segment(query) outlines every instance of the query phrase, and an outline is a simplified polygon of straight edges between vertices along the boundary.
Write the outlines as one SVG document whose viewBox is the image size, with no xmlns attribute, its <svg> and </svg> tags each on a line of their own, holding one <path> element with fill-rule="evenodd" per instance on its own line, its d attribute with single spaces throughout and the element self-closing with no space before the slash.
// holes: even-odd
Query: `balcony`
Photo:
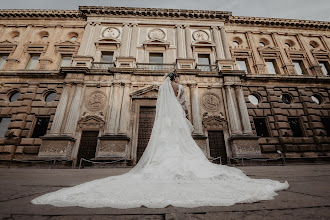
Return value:
<svg viewBox="0 0 330 220">
<path fill-rule="evenodd" d="M 198 69 L 205 72 L 218 72 L 218 65 L 209 65 L 201 64 L 197 64 L 196 67 L 196 69 Z"/>
<path fill-rule="evenodd" d="M 155 71 L 170 71 L 175 69 L 176 64 L 174 63 L 138 63 L 136 64 L 138 69 L 150 70 Z"/>
<path fill-rule="evenodd" d="M 92 62 L 92 69 L 106 69 L 110 68 L 115 67 L 115 64 L 112 62 Z"/>
</svg>

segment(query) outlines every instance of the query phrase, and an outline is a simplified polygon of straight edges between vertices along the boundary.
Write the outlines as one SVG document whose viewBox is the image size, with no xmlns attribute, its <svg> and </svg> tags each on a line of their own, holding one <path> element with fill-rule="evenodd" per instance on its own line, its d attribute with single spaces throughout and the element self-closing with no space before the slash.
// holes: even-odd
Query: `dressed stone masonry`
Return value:
<svg viewBox="0 0 330 220">
<path fill-rule="evenodd" d="M 79 10 L 0 10 L 0 126 L 4 133 L 0 138 L 0 165 L 23 165 L 30 161 L 45 161 L 57 159 L 79 165 L 81 158 L 96 161 L 118 161 L 116 165 L 135 165 L 147 145 L 153 124 L 158 90 L 164 79 L 164 75 L 173 71 L 177 73 L 186 93 L 189 119 L 195 128 L 192 135 L 198 145 L 207 157 L 215 162 L 236 162 L 243 158 L 273 159 L 278 161 L 313 160 L 329 159 L 330 153 L 330 102 L 329 98 L 330 68 L 330 22 L 234 16 L 230 12 L 218 11 L 116 7 L 79 6 Z M 257 104 L 250 101 L 251 95 L 257 100 Z"/>
</svg>

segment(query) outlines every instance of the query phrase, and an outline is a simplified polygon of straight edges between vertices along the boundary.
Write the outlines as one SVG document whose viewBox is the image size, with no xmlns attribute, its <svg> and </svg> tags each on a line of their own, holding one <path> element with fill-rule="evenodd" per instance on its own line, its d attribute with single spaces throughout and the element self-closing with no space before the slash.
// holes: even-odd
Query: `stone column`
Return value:
<svg viewBox="0 0 330 220">
<path fill-rule="evenodd" d="M 129 56 L 132 57 L 136 57 L 138 36 L 138 24 L 134 23 L 133 25 L 132 23 L 132 31 L 130 43 L 131 43 L 130 48 Z"/>
<path fill-rule="evenodd" d="M 64 117 L 64 115 L 66 110 L 68 99 L 68 95 L 71 89 L 72 85 L 73 84 L 65 84 L 64 82 L 64 86 L 59 103 L 56 109 L 55 115 L 53 121 L 50 132 L 48 133 L 51 135 L 59 135 Z"/>
<path fill-rule="evenodd" d="M 75 130 L 76 128 L 80 113 L 81 105 L 80 107 L 82 96 L 83 83 L 78 83 L 76 87 L 75 93 L 73 97 L 69 112 L 67 119 L 65 128 L 63 133 L 67 135 L 74 135 Z"/>
<path fill-rule="evenodd" d="M 229 48 L 228 40 L 227 37 L 226 32 L 224 27 L 220 27 L 220 31 L 222 43 L 224 51 L 224 54 L 226 59 L 230 59 L 232 58 L 231 55 Z"/>
<path fill-rule="evenodd" d="M 120 93 L 121 83 L 117 83 L 119 82 L 115 83 L 114 82 L 113 91 L 113 96 L 112 103 L 109 104 L 113 107 L 111 107 L 111 113 L 107 123 L 107 129 L 106 134 L 115 134 L 116 130 L 116 123 L 120 108 L 120 101 L 122 97 L 120 97 Z"/>
<path fill-rule="evenodd" d="M 225 59 L 224 49 L 222 43 L 221 39 L 219 35 L 219 30 L 218 32 L 219 28 L 217 26 L 213 26 L 211 27 L 212 29 L 213 39 L 216 45 L 216 51 L 217 59 Z"/>
<path fill-rule="evenodd" d="M 127 136 L 128 132 L 129 124 L 131 112 L 130 114 L 130 98 L 129 94 L 130 92 L 130 88 L 131 84 L 129 83 L 125 83 L 124 88 L 122 105 L 121 106 L 121 115 L 119 123 L 119 134 L 126 134 Z"/>
<path fill-rule="evenodd" d="M 129 43 L 129 25 L 128 23 L 124 23 L 123 26 L 123 31 L 121 39 L 120 56 L 121 57 L 126 57 L 128 56 L 128 52 L 129 48 L 128 49 Z"/>
<path fill-rule="evenodd" d="M 4 24 L 0 24 L 0 40 L 5 33 L 5 28 Z"/>
<path fill-rule="evenodd" d="M 184 26 L 185 30 L 185 38 L 186 42 L 185 40 L 186 46 L 186 57 L 191 59 L 192 57 L 193 59 L 193 55 L 191 45 L 191 33 L 190 26 L 186 25 Z"/>
<path fill-rule="evenodd" d="M 238 98 L 238 102 L 241 119 L 243 127 L 243 134 L 248 135 L 253 135 L 252 129 L 251 125 L 247 108 L 243 92 L 242 86 L 236 86 L 235 89 L 236 94 Z"/>
<path fill-rule="evenodd" d="M 281 55 L 282 55 L 283 60 L 284 64 L 284 68 L 285 68 L 287 73 L 290 75 L 296 75 L 295 71 L 294 66 L 288 57 L 284 48 L 278 37 L 278 34 L 276 33 L 272 33 L 271 35 L 275 43 L 275 45 L 279 47 Z"/>
<path fill-rule="evenodd" d="M 109 98 L 108 106 L 109 106 L 107 110 L 106 117 L 105 128 L 105 132 L 103 133 L 108 134 L 110 133 L 111 121 L 111 114 L 113 98 L 114 88 L 113 90 L 114 86 L 112 85 L 111 84 L 109 95 L 110 93 Z"/>
<path fill-rule="evenodd" d="M 202 123 L 200 113 L 200 108 L 198 96 L 198 89 L 197 84 L 192 84 L 190 85 L 191 93 L 190 91 L 191 98 L 192 114 L 193 124 L 195 129 L 193 133 L 195 134 L 202 135 Z"/>
<path fill-rule="evenodd" d="M 261 57 L 255 43 L 253 39 L 252 33 L 251 32 L 247 32 L 246 35 L 249 46 L 252 49 L 254 57 L 254 61 L 255 61 L 254 65 L 258 74 L 260 73 L 262 74 L 266 72 L 265 67 L 265 65 L 262 58 Z"/>
<path fill-rule="evenodd" d="M 309 59 L 311 65 L 310 69 L 313 70 L 314 74 L 319 75 L 323 75 L 321 68 L 318 64 L 316 60 L 311 52 L 309 44 L 306 40 L 302 35 L 303 34 L 297 34 L 297 37 L 298 41 L 303 49 L 306 51 L 308 59 Z"/>
<path fill-rule="evenodd" d="M 232 87 L 228 85 L 226 86 L 225 86 L 227 106 L 228 108 L 228 112 L 230 123 L 231 130 L 233 135 L 243 134 L 242 133 L 241 127 L 239 121 L 239 117 L 235 103 L 235 95 L 233 98 Z"/>
<path fill-rule="evenodd" d="M 94 25 L 92 22 L 87 22 L 82 39 L 78 52 L 78 55 L 87 56 L 89 50 L 90 44 L 92 44 L 91 40 L 93 36 L 95 26 Z"/>
<path fill-rule="evenodd" d="M 183 29 L 182 25 L 176 25 L 177 33 L 177 58 L 185 58 L 184 51 L 184 40 L 183 38 L 182 27 Z"/>
</svg>

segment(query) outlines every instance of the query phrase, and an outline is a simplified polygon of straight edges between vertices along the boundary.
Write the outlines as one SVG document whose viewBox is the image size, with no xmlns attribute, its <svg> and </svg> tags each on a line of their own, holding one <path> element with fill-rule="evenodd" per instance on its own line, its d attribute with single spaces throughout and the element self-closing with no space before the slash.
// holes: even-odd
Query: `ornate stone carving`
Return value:
<svg viewBox="0 0 330 220">
<path fill-rule="evenodd" d="M 85 105 L 89 110 L 93 111 L 97 111 L 102 110 L 105 106 L 107 98 L 106 94 L 100 91 L 96 91 L 92 93 L 91 93 L 88 98 L 85 104 Z"/>
<path fill-rule="evenodd" d="M 193 33 L 192 35 L 194 40 L 199 41 L 208 41 L 209 39 L 209 35 L 206 31 L 200 30 L 198 30 L 194 32 Z"/>
<path fill-rule="evenodd" d="M 81 118 L 78 122 L 79 127 L 82 128 L 103 128 L 105 123 L 104 114 L 103 112 L 98 112 L 97 114 L 93 115 L 91 115 L 86 112 L 85 111 L 83 115 Z"/>
<path fill-rule="evenodd" d="M 163 30 L 159 29 L 153 29 L 149 31 L 148 35 L 149 39 L 154 40 L 164 40 L 165 38 L 165 32 Z"/>
<path fill-rule="evenodd" d="M 114 27 L 108 27 L 110 28 L 106 28 L 102 33 L 102 36 L 105 38 L 112 38 L 114 39 L 119 37 L 120 35 L 120 30 Z"/>
<path fill-rule="evenodd" d="M 219 110 L 220 104 L 220 98 L 214 93 L 207 93 L 203 95 L 201 99 L 202 106 L 205 110 L 210 111 L 215 111 Z"/>
<path fill-rule="evenodd" d="M 203 114 L 203 118 L 202 123 L 205 128 L 215 128 L 220 129 L 218 128 L 226 129 L 227 127 L 227 122 L 222 114 L 223 113 L 220 113 L 216 115 L 209 115 L 208 111 Z"/>
</svg>

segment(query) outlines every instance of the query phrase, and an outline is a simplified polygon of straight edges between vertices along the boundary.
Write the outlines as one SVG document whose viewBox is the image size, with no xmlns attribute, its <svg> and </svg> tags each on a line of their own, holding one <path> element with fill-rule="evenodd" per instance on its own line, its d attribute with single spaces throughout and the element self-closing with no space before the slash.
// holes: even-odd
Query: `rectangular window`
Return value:
<svg viewBox="0 0 330 220">
<path fill-rule="evenodd" d="M 319 61 L 319 65 L 321 66 L 321 69 L 323 73 L 325 76 L 329 76 L 330 67 L 328 62 L 324 61 Z"/>
<path fill-rule="evenodd" d="M 101 62 L 103 62 L 112 63 L 113 61 L 113 52 L 102 52 L 101 58 Z"/>
<path fill-rule="evenodd" d="M 8 129 L 9 124 L 11 120 L 11 118 L 9 117 L 0 117 L 0 137 L 5 137 L 5 134 Z"/>
<path fill-rule="evenodd" d="M 267 69 L 269 74 L 274 74 L 278 73 L 276 71 L 276 65 L 274 60 L 267 60 L 265 61 Z"/>
<path fill-rule="evenodd" d="M 2 69 L 7 61 L 7 59 L 9 55 L 7 54 L 0 54 L 0 71 Z"/>
<path fill-rule="evenodd" d="M 163 62 L 163 53 L 149 53 L 149 63 L 162 64 Z"/>
<path fill-rule="evenodd" d="M 268 127 L 267 126 L 266 122 L 266 118 L 254 118 L 253 121 L 254 119 L 255 129 L 256 127 L 257 136 L 264 137 L 269 137 Z"/>
<path fill-rule="evenodd" d="M 330 137 L 330 118 L 321 118 L 321 121 L 323 125 L 324 129 L 326 132 L 328 137 Z"/>
<path fill-rule="evenodd" d="M 249 72 L 248 69 L 248 61 L 245 59 L 240 59 L 236 60 L 237 65 L 239 70 L 244 70 L 248 73 Z"/>
<path fill-rule="evenodd" d="M 61 55 L 61 58 L 60 67 L 70 67 L 71 65 L 72 55 L 68 54 L 64 55 Z"/>
<path fill-rule="evenodd" d="M 30 54 L 30 58 L 28 63 L 26 67 L 26 69 L 31 70 L 36 69 L 38 62 L 39 62 L 40 54 Z"/>
<path fill-rule="evenodd" d="M 208 54 L 198 54 L 198 64 L 201 65 L 210 65 L 210 55 Z"/>
<path fill-rule="evenodd" d="M 289 123 L 291 130 L 293 134 L 293 137 L 301 137 L 305 136 L 303 134 L 301 125 L 300 120 L 299 118 L 288 118 Z"/>
<path fill-rule="evenodd" d="M 32 138 L 39 138 L 40 136 L 44 136 L 46 134 L 50 117 L 37 117 L 36 122 L 32 136 Z"/>
<path fill-rule="evenodd" d="M 304 75 L 304 66 L 302 62 L 303 61 L 293 61 L 293 62 L 297 75 Z"/>
</svg>

